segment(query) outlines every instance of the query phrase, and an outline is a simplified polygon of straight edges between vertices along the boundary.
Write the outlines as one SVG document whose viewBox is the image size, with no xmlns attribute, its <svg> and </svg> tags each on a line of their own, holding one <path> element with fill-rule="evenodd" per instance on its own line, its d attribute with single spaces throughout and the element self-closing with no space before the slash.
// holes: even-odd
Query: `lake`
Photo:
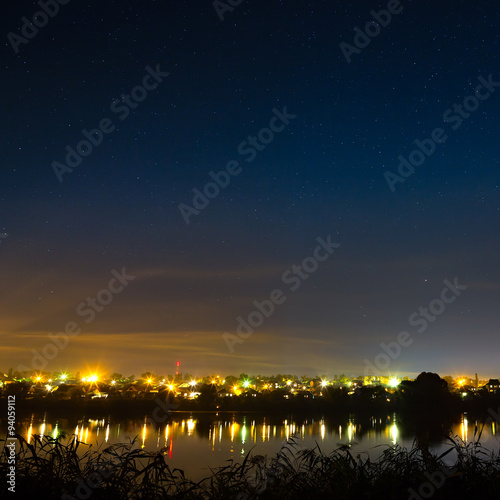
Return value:
<svg viewBox="0 0 500 500">
<path fill-rule="evenodd" d="M 317 445 L 325 452 L 330 452 L 342 444 L 351 444 L 353 456 L 366 452 L 375 460 L 388 445 L 397 444 L 408 448 L 412 447 L 414 436 L 405 431 L 396 414 L 374 417 L 360 417 L 352 415 L 343 419 L 265 416 L 261 414 L 200 412 L 174 412 L 168 422 L 157 427 L 145 423 L 145 419 L 128 419 L 117 416 L 104 416 L 100 419 L 78 418 L 65 418 L 50 414 L 36 413 L 17 422 L 17 431 L 27 439 L 32 439 L 33 434 L 57 436 L 63 431 L 70 435 L 77 435 L 79 440 L 93 447 L 104 447 L 111 444 L 127 442 L 136 438 L 134 446 L 149 451 L 163 451 L 168 464 L 173 468 L 182 468 L 188 477 L 197 480 L 210 475 L 209 467 L 217 467 L 225 464 L 230 459 L 241 461 L 247 453 L 273 456 L 292 437 L 301 448 L 308 449 Z M 467 415 L 462 415 L 462 419 L 453 426 L 451 435 L 456 436 L 465 444 L 475 441 L 476 422 L 468 421 Z M 490 450 L 498 450 L 500 446 L 497 424 L 492 422 L 484 425 L 481 437 L 481 444 Z M 436 451 L 445 451 L 451 444 L 437 441 L 432 447 Z M 6 423 L 4 419 L 0 424 L 1 435 L 5 437 Z M 447 456 L 447 463 L 453 463 L 453 452 Z"/>
</svg>

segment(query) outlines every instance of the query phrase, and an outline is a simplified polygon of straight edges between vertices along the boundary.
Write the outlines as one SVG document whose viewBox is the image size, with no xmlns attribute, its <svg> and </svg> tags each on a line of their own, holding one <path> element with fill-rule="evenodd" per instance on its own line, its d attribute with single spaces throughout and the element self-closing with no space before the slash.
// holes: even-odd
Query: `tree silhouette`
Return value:
<svg viewBox="0 0 500 500">
<path fill-rule="evenodd" d="M 435 373 L 423 372 L 413 381 L 402 381 L 399 386 L 397 396 L 399 398 L 401 415 L 408 428 L 416 437 L 416 442 L 426 457 L 429 453 L 429 446 L 432 442 L 441 440 L 443 435 L 448 435 L 451 426 L 455 399 L 449 391 L 447 382 Z"/>
</svg>

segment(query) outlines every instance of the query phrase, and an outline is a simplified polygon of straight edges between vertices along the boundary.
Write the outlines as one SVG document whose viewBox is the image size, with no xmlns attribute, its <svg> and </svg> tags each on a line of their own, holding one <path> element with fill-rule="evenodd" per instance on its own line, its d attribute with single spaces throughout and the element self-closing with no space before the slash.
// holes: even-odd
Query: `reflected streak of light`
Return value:
<svg viewBox="0 0 500 500">
<path fill-rule="evenodd" d="M 172 458 L 173 442 L 173 436 L 171 436 L 170 441 L 169 452 L 169 456 L 170 460 Z"/>
<path fill-rule="evenodd" d="M 391 434 L 392 443 L 395 445 L 397 442 L 398 433 L 398 429 L 396 423 L 394 423 L 391 427 L 390 436 Z"/>
<path fill-rule="evenodd" d="M 257 424 L 255 420 L 246 419 L 252 424 L 240 424 L 235 421 L 215 421 L 209 429 L 209 445 L 215 453 L 215 441 L 224 442 L 231 436 L 231 443 L 247 444 L 251 446 L 259 442 L 274 441 L 273 438 L 283 440 L 286 434 L 287 440 L 300 435 L 303 439 L 307 436 L 315 436 L 319 434 L 323 443 L 335 439 L 335 427 L 328 426 L 329 433 L 327 437 L 325 420 L 316 420 L 312 422 L 302 422 L 300 426 L 289 419 L 281 421 L 278 434 L 276 426 L 271 426 L 266 422 Z M 382 428 L 378 428 L 379 418 L 371 419 L 367 426 L 356 423 L 356 417 L 349 419 L 345 429 L 343 425 L 337 425 L 338 436 L 346 442 L 356 441 L 358 437 L 368 441 L 372 438 L 384 436 L 386 441 L 395 446 L 401 439 L 401 424 L 395 415 L 383 420 Z M 89 443 L 94 441 L 97 433 L 100 442 L 114 442 L 114 433 L 111 435 L 111 424 L 106 420 L 85 421 L 79 420 L 74 429 L 74 440 Z M 54 422 L 49 419 L 43 422 L 35 421 L 24 430 L 28 442 L 32 442 L 33 434 L 38 430 L 41 435 L 56 437 L 64 429 L 64 421 Z M 133 428 L 135 433 L 142 437 L 136 443 L 136 447 L 146 448 L 155 446 L 153 436 L 149 434 L 151 428 L 141 422 L 134 423 Z M 169 448 L 169 442 L 173 441 L 173 434 L 180 436 L 181 425 L 180 421 L 165 425 L 164 434 L 159 430 L 155 430 L 158 443 L 165 441 L 165 448 Z M 460 420 L 454 427 L 454 432 L 459 435 L 464 443 L 468 443 L 468 416 L 465 412 Z M 192 418 L 184 420 L 184 431 L 191 436 L 199 426 L 200 421 Z M 497 421 L 484 426 L 485 433 L 496 438 L 499 434 Z M 471 423 L 471 441 L 473 430 L 474 419 Z M 129 424 L 124 424 L 124 430 L 129 430 Z M 373 427 L 374 422 L 377 428 L 376 433 Z M 149 438 L 148 447 L 144 444 Z M 258 425 L 262 426 L 259 431 Z"/>
<path fill-rule="evenodd" d="M 496 434 L 496 422 L 492 421 L 492 426 L 491 424 L 492 431 L 492 435 L 495 436 Z"/>
<path fill-rule="evenodd" d="M 348 429 L 348 438 L 349 442 L 352 441 L 356 433 L 356 429 L 353 423 L 351 422 L 349 422 Z"/>
<path fill-rule="evenodd" d="M 465 442 L 467 442 L 468 438 L 468 420 L 466 416 L 464 414 L 463 419 L 461 424 L 461 428 L 462 440 Z"/>
</svg>

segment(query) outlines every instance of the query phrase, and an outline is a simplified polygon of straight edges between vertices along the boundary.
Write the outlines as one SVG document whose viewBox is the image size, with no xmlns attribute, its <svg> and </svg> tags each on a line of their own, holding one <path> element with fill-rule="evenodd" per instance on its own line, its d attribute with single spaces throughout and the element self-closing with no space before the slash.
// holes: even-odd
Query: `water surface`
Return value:
<svg viewBox="0 0 500 500">
<path fill-rule="evenodd" d="M 353 455 L 361 454 L 376 459 L 389 445 L 398 444 L 408 448 L 412 447 L 414 436 L 406 431 L 395 414 L 365 418 L 352 415 L 343 419 L 319 418 L 279 417 L 245 413 L 221 413 L 205 412 L 187 413 L 173 412 L 169 421 L 161 425 L 148 424 L 144 419 L 129 419 L 108 415 L 100 419 L 58 417 L 51 414 L 34 414 L 18 422 L 18 432 L 31 441 L 34 434 L 57 436 L 64 432 L 95 449 L 117 443 L 129 442 L 135 439 L 134 446 L 149 451 L 163 451 L 170 467 L 183 469 L 189 477 L 197 480 L 210 474 L 209 468 L 224 465 L 229 460 L 241 461 L 247 453 L 272 456 L 292 438 L 303 449 L 319 446 L 327 454 L 342 445 L 351 445 Z M 482 428 L 481 444 L 490 450 L 500 450 L 500 443 L 495 421 L 483 426 L 467 419 L 467 415 L 462 415 L 461 421 L 453 425 L 452 434 L 465 444 L 476 441 L 478 429 Z M 451 444 L 437 442 L 431 447 L 437 451 L 447 449 Z M 5 435 L 5 420 L 0 424 L 1 434 Z M 451 465 L 453 459 L 453 453 L 446 458 Z M 82 450 L 89 449 L 83 445 Z"/>
</svg>

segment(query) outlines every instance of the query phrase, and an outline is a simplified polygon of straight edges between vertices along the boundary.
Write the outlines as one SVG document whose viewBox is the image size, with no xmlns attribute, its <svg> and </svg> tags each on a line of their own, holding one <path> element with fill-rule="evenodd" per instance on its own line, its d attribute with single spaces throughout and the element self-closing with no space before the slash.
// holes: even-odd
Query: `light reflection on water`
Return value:
<svg viewBox="0 0 500 500">
<path fill-rule="evenodd" d="M 292 437 L 301 448 L 313 448 L 318 444 L 323 452 L 333 451 L 341 444 L 353 445 L 352 453 L 368 452 L 373 459 L 380 456 L 386 445 L 397 444 L 411 449 L 414 437 L 404 433 L 396 414 L 360 420 L 354 416 L 340 423 L 325 419 L 283 419 L 245 414 L 225 414 L 193 413 L 188 415 L 174 412 L 169 422 L 156 427 L 140 419 L 121 419 L 110 417 L 99 419 L 83 419 L 76 421 L 44 415 L 33 414 L 30 419 L 21 421 L 20 432 L 29 442 L 35 435 L 56 437 L 64 431 L 71 438 L 93 447 L 104 447 L 111 444 L 129 442 L 135 438 L 134 446 L 149 451 L 163 450 L 170 466 L 183 469 L 196 480 L 209 474 L 208 467 L 223 466 L 228 459 L 241 460 L 251 449 L 253 454 L 272 456 Z M 484 425 L 468 420 L 467 415 L 462 415 L 461 421 L 454 426 L 451 435 L 459 437 L 465 444 L 477 439 L 477 427 L 482 427 L 481 444 L 491 450 L 499 450 L 499 445 L 496 422 L 491 422 Z M 437 452 L 450 446 L 438 443 L 433 447 Z M 86 451 L 89 447 L 83 446 L 81 451 Z"/>
</svg>

